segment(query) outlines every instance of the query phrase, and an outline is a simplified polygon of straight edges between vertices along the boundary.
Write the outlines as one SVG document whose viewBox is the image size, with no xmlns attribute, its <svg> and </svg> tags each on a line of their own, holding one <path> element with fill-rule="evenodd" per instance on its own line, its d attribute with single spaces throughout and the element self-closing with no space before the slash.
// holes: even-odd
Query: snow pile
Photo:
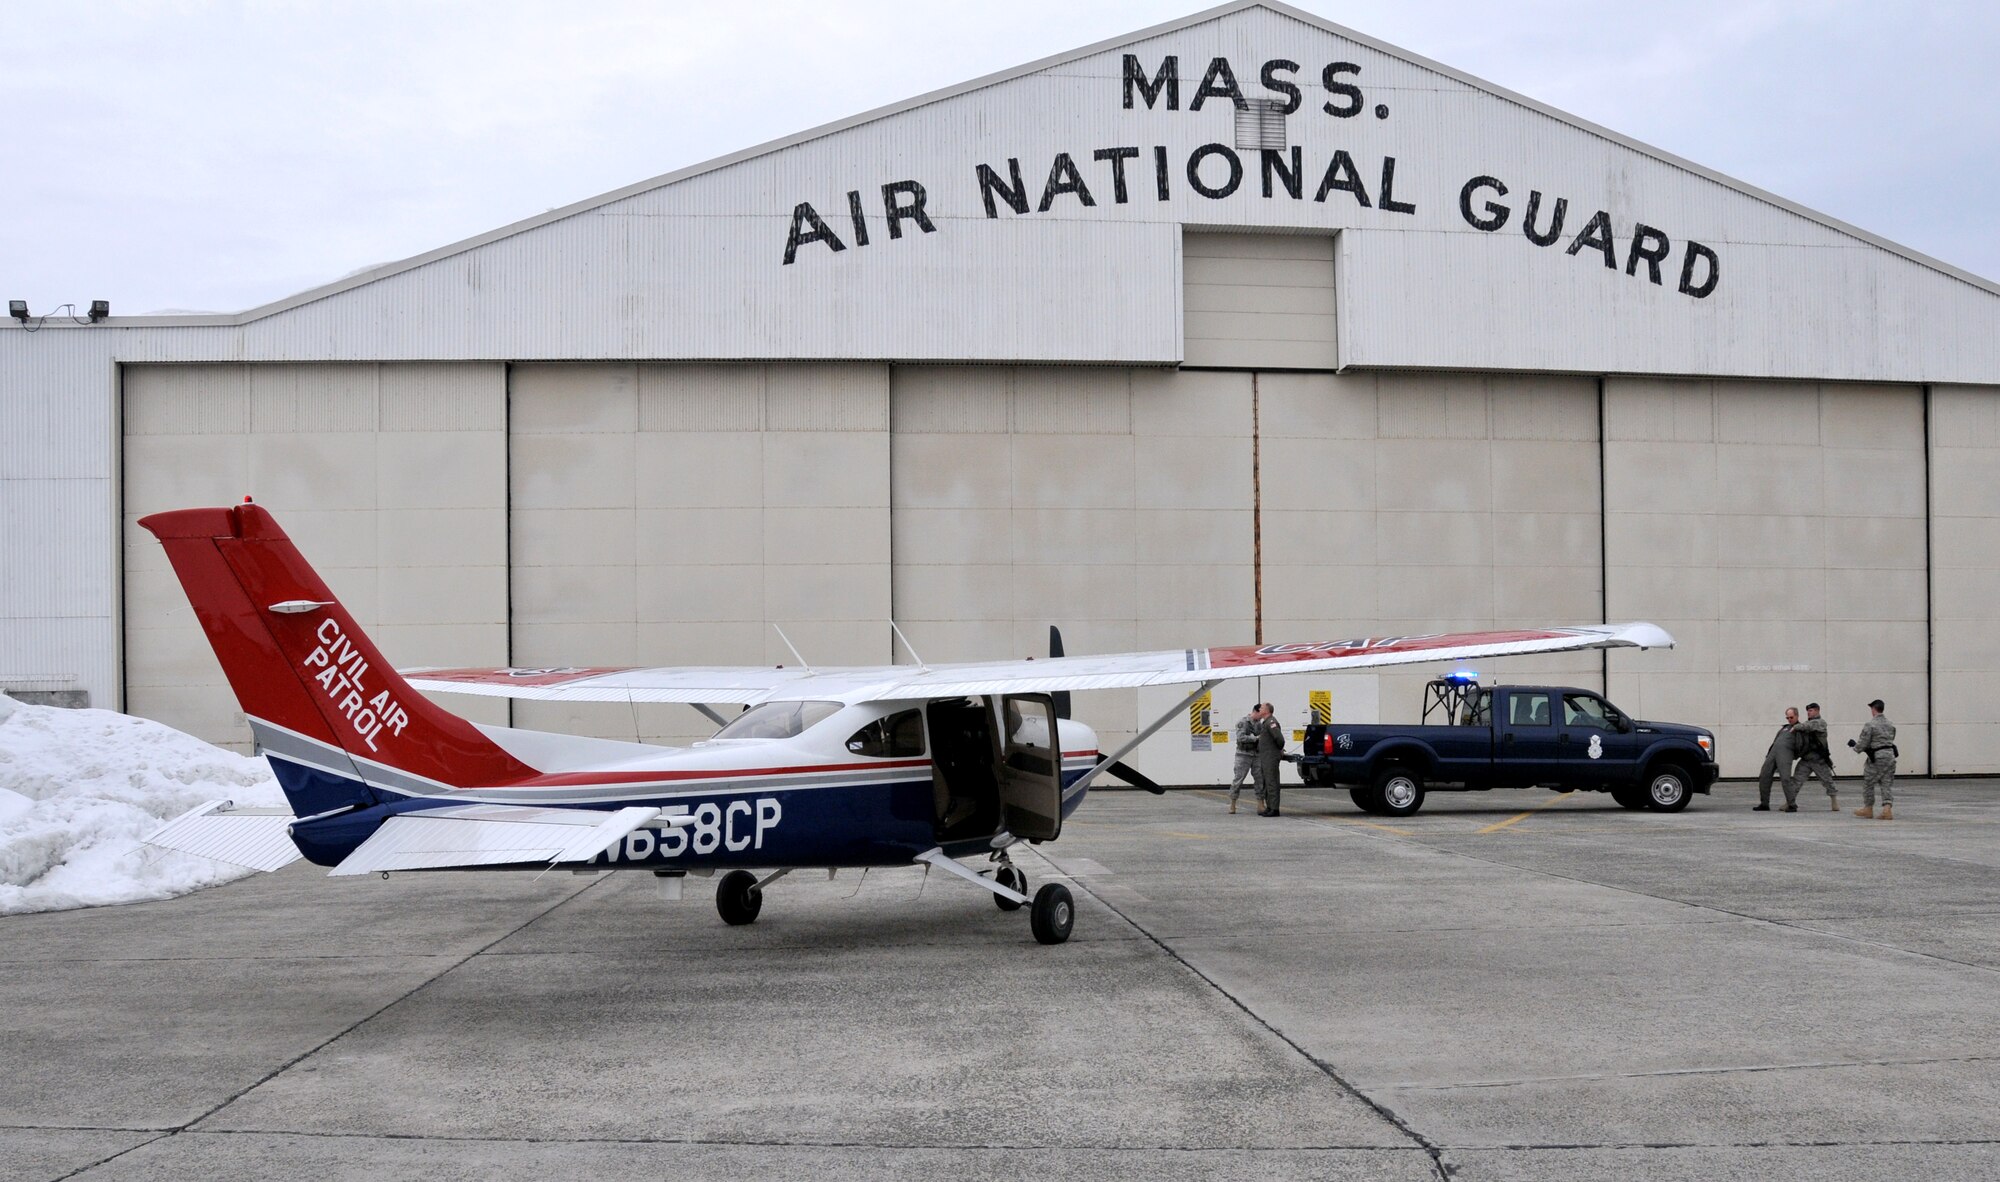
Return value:
<svg viewBox="0 0 2000 1182">
<path fill-rule="evenodd" d="M 103 710 L 74 710 L 27 705 L 0 693 L 0 915 L 169 898 L 256 872 L 139 843 L 162 823 L 206 801 L 227 798 L 244 807 L 285 806 L 285 801 L 264 760 L 226 751 L 158 723 Z"/>
</svg>

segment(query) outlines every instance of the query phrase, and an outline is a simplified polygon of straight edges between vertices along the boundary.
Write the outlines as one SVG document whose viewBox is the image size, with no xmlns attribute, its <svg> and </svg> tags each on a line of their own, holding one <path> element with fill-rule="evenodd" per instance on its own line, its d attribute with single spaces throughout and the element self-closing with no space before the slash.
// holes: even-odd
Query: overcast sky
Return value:
<svg viewBox="0 0 2000 1182">
<path fill-rule="evenodd" d="M 221 3 L 101 0 L 91 4 L 9 4 L 0 38 L 0 203 L 0 298 L 27 298 L 35 311 L 104 297 L 122 315 L 168 309 L 237 311 L 597 194 L 841 117 L 1199 11 L 1199 0 L 1011 0 L 1003 4 L 759 0 L 556 3 L 498 0 Z M 1299 0 L 1298 7 L 1607 126 L 1988 278 L 2000 279 L 2000 91 L 1993 54 L 2000 45 L 2000 6 L 1984 0 L 1903 4 L 1734 0 L 1626 4 L 1544 0 Z"/>
</svg>

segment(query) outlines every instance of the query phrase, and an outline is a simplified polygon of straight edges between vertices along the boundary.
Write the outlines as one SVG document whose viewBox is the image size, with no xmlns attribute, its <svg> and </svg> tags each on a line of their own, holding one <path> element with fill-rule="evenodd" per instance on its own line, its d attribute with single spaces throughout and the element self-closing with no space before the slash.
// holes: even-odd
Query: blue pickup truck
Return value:
<svg viewBox="0 0 2000 1182">
<path fill-rule="evenodd" d="M 1713 734 L 1693 726 L 1632 720 L 1594 690 L 1549 686 L 1481 686 L 1464 674 L 1429 682 L 1421 726 L 1315 723 L 1307 727 L 1298 763 L 1303 782 L 1316 786 L 1348 786 L 1355 805 L 1372 814 L 1401 817 L 1417 813 L 1429 791 L 1535 787 L 1608 792 L 1625 808 L 1676 812 L 1686 807 L 1693 792 L 1707 793 L 1718 777 Z"/>
</svg>

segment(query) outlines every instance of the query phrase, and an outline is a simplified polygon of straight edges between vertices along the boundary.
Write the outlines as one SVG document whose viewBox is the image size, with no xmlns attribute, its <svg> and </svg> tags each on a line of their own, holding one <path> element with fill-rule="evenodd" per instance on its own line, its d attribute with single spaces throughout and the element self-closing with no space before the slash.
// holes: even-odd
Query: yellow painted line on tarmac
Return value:
<svg viewBox="0 0 2000 1182">
<path fill-rule="evenodd" d="M 1507 819 L 1477 830 L 1477 834 L 1487 834 L 1507 828 L 1527 819 L 1539 812 L 1573 795 L 1573 793 L 1567 791 L 1557 795 L 1545 803 Z"/>
<path fill-rule="evenodd" d="M 1211 840 L 1211 835 L 1202 834 L 1180 831 L 1166 830 L 1161 832 L 1167 836 L 1195 840 Z"/>
</svg>

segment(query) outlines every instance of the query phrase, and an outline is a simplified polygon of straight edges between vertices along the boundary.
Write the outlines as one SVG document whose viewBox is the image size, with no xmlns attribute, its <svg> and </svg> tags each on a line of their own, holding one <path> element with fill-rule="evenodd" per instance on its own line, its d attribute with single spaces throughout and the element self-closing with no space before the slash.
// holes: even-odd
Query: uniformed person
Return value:
<svg viewBox="0 0 2000 1182">
<path fill-rule="evenodd" d="M 1831 767 L 1827 725 L 1821 717 L 1819 703 L 1807 703 L 1807 718 L 1794 729 L 1795 747 L 1799 757 L 1794 784 L 1795 791 L 1808 781 L 1816 779 L 1823 783 L 1828 796 L 1831 811 L 1838 811 L 1837 788 Z"/>
<path fill-rule="evenodd" d="M 1864 807 L 1855 811 L 1855 815 L 1867 819 L 1892 820 L 1893 783 L 1898 753 L 1895 743 L 1896 727 L 1884 714 L 1884 702 L 1877 698 L 1869 703 L 1871 718 L 1863 726 L 1857 739 L 1848 743 L 1864 757 L 1863 785 Z M 1873 808 L 1878 790 L 1881 798 L 1882 808 L 1878 819 Z"/>
<path fill-rule="evenodd" d="M 1244 780 L 1253 774 L 1256 766 L 1258 742 L 1258 725 L 1262 717 L 1262 705 L 1254 705 L 1252 710 L 1236 723 L 1232 733 L 1234 741 L 1233 776 L 1229 793 L 1229 813 L 1237 812 L 1238 801 Z M 1253 782 L 1253 788 L 1262 800 L 1262 786 Z"/>
<path fill-rule="evenodd" d="M 1752 811 L 1769 811 L 1771 787 L 1774 774 L 1779 781 L 1785 797 L 1784 811 L 1796 812 L 1797 782 L 1793 766 L 1798 757 L 1795 732 L 1799 722 L 1798 708 L 1788 707 L 1785 712 L 1785 722 L 1778 730 L 1769 749 L 1759 776 L 1759 802 Z"/>
<path fill-rule="evenodd" d="M 1259 816 L 1277 816 L 1280 812 L 1280 770 L 1285 741 L 1284 729 L 1275 717 L 1274 707 L 1268 702 L 1260 705 L 1261 717 L 1258 724 L 1257 765 L 1258 794 L 1263 806 L 1259 811 Z"/>
</svg>

